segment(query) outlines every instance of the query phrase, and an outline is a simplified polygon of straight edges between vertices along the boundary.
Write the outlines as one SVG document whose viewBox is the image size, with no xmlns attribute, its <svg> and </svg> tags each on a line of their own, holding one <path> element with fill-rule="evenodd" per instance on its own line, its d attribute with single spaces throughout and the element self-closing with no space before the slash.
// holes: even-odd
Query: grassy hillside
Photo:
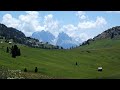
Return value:
<svg viewBox="0 0 120 90">
<path fill-rule="evenodd" d="M 93 41 L 88 45 L 82 46 L 78 48 L 70 50 L 50 50 L 34 48 L 27 47 L 22 45 L 18 45 L 18 46 L 21 50 L 21 56 L 14 58 L 12 58 L 10 54 L 6 53 L 6 47 L 11 45 L 4 43 L 0 43 L 0 64 L 2 67 L 2 65 L 12 70 L 24 70 L 24 68 L 27 68 L 28 72 L 24 72 L 24 76 L 25 74 L 27 78 L 38 78 L 36 79 L 43 78 L 67 78 L 74 79 L 72 78 L 79 79 L 89 79 L 96 78 L 94 79 L 105 78 L 120 78 L 120 40 L 112 40 L 110 39 L 106 40 Z M 104 67 L 102 72 L 98 72 L 97 69 L 100 66 Z M 35 66 L 36 67 L 38 67 L 38 73 L 34 73 Z M 78 65 L 74 65 L 77 61 Z M 1 47 L 4 46 L 3 48 Z"/>
</svg>

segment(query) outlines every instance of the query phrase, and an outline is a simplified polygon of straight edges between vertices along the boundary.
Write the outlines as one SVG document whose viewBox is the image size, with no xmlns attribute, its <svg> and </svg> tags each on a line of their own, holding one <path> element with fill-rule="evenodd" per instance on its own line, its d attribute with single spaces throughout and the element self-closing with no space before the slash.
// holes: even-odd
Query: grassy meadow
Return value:
<svg viewBox="0 0 120 90">
<path fill-rule="evenodd" d="M 21 56 L 17 56 L 16 58 L 12 58 L 11 55 L 12 54 L 6 53 L 6 48 L 10 46 L 11 47 L 12 45 L 7 44 L 9 43 L 0 43 L 0 66 L 3 66 L 11 70 L 21 70 L 23 75 L 23 77 L 25 77 L 29 79 L 119 79 L 120 77 L 120 40 L 115 40 L 108 39 L 104 40 L 100 40 L 91 42 L 89 45 L 82 46 L 74 49 L 68 50 L 51 50 L 35 48 L 28 47 L 23 45 L 17 44 L 21 51 Z M 98 72 L 97 68 L 100 66 L 102 66 L 103 70 L 102 72 Z M 36 66 L 38 68 L 38 72 L 36 73 L 35 74 L 34 70 Z M 27 72 L 24 72 L 24 68 L 27 68 Z M 77 65 L 76 66 L 76 61 L 79 64 Z"/>
</svg>

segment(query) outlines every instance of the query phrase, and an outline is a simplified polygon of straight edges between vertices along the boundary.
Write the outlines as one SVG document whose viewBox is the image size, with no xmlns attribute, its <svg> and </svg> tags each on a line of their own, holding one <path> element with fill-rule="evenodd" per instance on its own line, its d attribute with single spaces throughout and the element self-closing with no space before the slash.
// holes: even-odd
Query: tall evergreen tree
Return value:
<svg viewBox="0 0 120 90">
<path fill-rule="evenodd" d="M 15 56 L 20 56 L 21 54 L 20 49 L 16 46 L 18 45 L 14 45 L 13 47 L 12 45 L 11 54 L 12 52 L 12 57 L 15 58 L 17 57 Z"/>
<path fill-rule="evenodd" d="M 18 54 L 18 49 L 17 45 L 14 45 L 14 51 L 16 57 Z"/>
<path fill-rule="evenodd" d="M 78 65 L 77 61 L 76 64 L 77 65 Z"/>
<path fill-rule="evenodd" d="M 36 66 L 35 68 L 35 72 L 38 72 L 38 68 Z"/>
<path fill-rule="evenodd" d="M 15 58 L 16 58 L 15 49 L 13 48 L 11 49 L 12 57 Z"/>
<path fill-rule="evenodd" d="M 8 46 L 6 52 L 9 53 L 9 49 Z"/>
<path fill-rule="evenodd" d="M 59 46 L 57 46 L 57 49 L 59 49 Z"/>
<path fill-rule="evenodd" d="M 60 48 L 63 49 L 63 47 Z"/>
</svg>

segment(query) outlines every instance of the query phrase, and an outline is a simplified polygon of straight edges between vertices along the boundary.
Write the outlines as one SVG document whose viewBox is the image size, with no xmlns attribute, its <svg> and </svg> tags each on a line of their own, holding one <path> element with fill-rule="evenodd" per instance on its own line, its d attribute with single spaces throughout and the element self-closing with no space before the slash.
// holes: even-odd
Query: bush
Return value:
<svg viewBox="0 0 120 90">
<path fill-rule="evenodd" d="M 35 72 L 38 72 L 38 68 L 36 66 L 35 68 Z"/>
<path fill-rule="evenodd" d="M 90 51 L 85 51 L 88 53 L 90 53 Z"/>
<path fill-rule="evenodd" d="M 27 69 L 25 67 L 24 72 L 27 72 Z"/>
<path fill-rule="evenodd" d="M 76 61 L 76 65 L 79 65 L 77 63 Z"/>
</svg>

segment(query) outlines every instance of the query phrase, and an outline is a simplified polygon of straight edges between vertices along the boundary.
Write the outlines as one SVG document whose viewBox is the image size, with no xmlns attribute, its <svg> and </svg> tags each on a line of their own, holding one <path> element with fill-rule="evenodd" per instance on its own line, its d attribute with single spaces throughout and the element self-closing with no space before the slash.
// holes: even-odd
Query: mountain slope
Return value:
<svg viewBox="0 0 120 90">
<path fill-rule="evenodd" d="M 73 43 L 75 42 L 73 42 L 71 37 L 69 37 L 66 33 L 63 32 L 59 33 L 56 45 L 63 46 L 61 47 L 68 48 L 76 46 L 77 45 Z"/>
<path fill-rule="evenodd" d="M 7 38 L 25 38 L 25 34 L 18 30 L 14 28 L 5 26 L 4 24 L 0 24 L 0 36 L 3 36 Z"/>
<path fill-rule="evenodd" d="M 52 43 L 52 42 L 55 38 L 55 36 L 49 32 L 47 31 L 41 30 L 43 31 L 38 32 L 34 32 L 32 35 L 32 37 L 38 39 L 40 41 Z"/>
<path fill-rule="evenodd" d="M 82 43 L 82 45 L 89 45 L 89 44 L 94 42 L 97 41 L 106 39 L 109 40 L 109 39 L 118 40 L 116 39 L 120 40 L 120 26 L 116 26 L 116 27 L 111 28 L 107 30 L 96 36 L 92 39 L 88 39 L 88 40 Z M 102 45 L 102 44 L 101 43 L 101 45 Z"/>
<path fill-rule="evenodd" d="M 120 26 L 116 26 L 116 27 L 111 28 L 105 31 L 94 38 L 94 40 L 103 39 L 120 39 Z"/>
<path fill-rule="evenodd" d="M 24 70 L 24 68 L 27 68 L 28 72 L 29 74 L 29 72 L 34 74 L 34 68 L 37 67 L 38 67 L 38 77 L 34 76 L 28 77 L 26 78 L 36 78 L 40 79 L 39 75 L 41 74 L 44 75 L 51 77 L 59 78 L 86 79 L 98 79 L 103 78 L 101 79 L 108 78 L 112 79 L 116 78 L 119 79 L 120 77 L 120 55 L 120 40 L 115 40 L 107 42 L 107 40 L 105 41 L 101 41 L 98 43 L 98 41 L 97 40 L 96 44 L 93 44 L 82 46 L 79 48 L 68 50 L 49 50 L 33 48 L 23 46 L 19 45 L 18 46 L 21 50 L 21 56 L 14 59 L 9 54 L 5 52 L 7 46 L 9 46 L 9 44 L 5 43 L 0 44 L 0 66 L 2 66 L 2 65 L 10 69 L 11 70 Z M 105 43 L 107 44 L 107 43 L 111 42 L 112 47 L 100 48 L 102 45 L 101 44 L 100 42 Z M 102 72 L 98 72 L 97 69 L 100 66 L 104 67 Z M 76 63 L 77 61 L 78 65 L 76 66 L 75 62 Z M 1 47 L 4 45 L 3 50 Z M 101 46 L 99 47 L 98 48 L 98 44 Z"/>
<path fill-rule="evenodd" d="M 5 26 L 4 24 L 0 24 L 0 36 L 1 40 L 3 38 L 5 38 L 6 43 L 7 42 L 12 39 L 13 42 L 16 43 L 22 44 L 32 47 L 47 48 L 45 49 L 50 48 L 55 48 L 58 47 L 50 44 L 46 44 L 42 42 L 39 42 L 39 40 L 34 38 L 28 37 L 26 37 L 24 33 L 14 28 Z M 50 41 L 52 37 L 53 40 L 54 36 L 53 36 L 48 32 L 46 32 L 42 31 L 42 34 L 44 37 L 44 40 L 47 40 L 45 39 L 48 38 Z M 44 33 L 47 33 L 47 35 L 45 36 L 44 35 Z M 36 34 L 35 36 L 37 36 Z M 49 36 L 47 37 L 46 36 Z"/>
<path fill-rule="evenodd" d="M 1 37 L 5 37 L 7 39 L 13 39 L 13 40 L 23 44 L 24 42 L 25 37 L 26 38 L 25 34 L 18 30 L 14 28 L 5 26 L 4 24 L 0 24 L 0 35 Z"/>
<path fill-rule="evenodd" d="M 34 32 L 32 35 L 32 38 L 35 38 L 39 40 L 39 41 L 48 42 L 52 44 L 60 46 L 66 49 L 72 47 L 76 46 L 76 45 L 72 39 L 72 38 L 67 35 L 67 34 L 63 32 L 59 33 L 58 37 L 56 39 L 55 36 L 53 34 L 47 31 L 41 30 L 43 31 L 38 32 Z"/>
<path fill-rule="evenodd" d="M 7 47 L 11 46 L 7 43 L 4 43 L 0 44 L 0 66 L 2 66 L 2 65 L 10 69 L 11 70 L 22 70 L 23 73 L 24 68 L 27 68 L 29 74 L 28 75 L 31 73 L 35 74 L 34 72 L 34 68 L 37 67 L 38 67 L 38 73 L 35 73 L 39 76 L 40 74 L 55 78 L 70 79 L 120 79 L 120 39 L 118 38 L 110 39 L 112 38 L 105 38 L 103 39 L 89 40 L 89 44 L 83 45 L 78 48 L 73 49 L 69 50 L 52 50 L 40 49 L 28 47 L 26 47 L 22 45 L 18 45 L 18 46 L 21 50 L 21 56 L 14 59 L 15 58 L 11 58 L 10 54 L 6 53 L 6 47 Z M 98 72 L 98 68 L 100 65 L 103 69 L 103 71 L 102 72 Z M 36 78 L 40 79 L 42 77 L 40 77 L 33 76 L 29 78 Z M 77 65 L 76 66 L 76 61 L 79 64 Z M 3 48 L 1 47 L 4 46 Z"/>
</svg>

